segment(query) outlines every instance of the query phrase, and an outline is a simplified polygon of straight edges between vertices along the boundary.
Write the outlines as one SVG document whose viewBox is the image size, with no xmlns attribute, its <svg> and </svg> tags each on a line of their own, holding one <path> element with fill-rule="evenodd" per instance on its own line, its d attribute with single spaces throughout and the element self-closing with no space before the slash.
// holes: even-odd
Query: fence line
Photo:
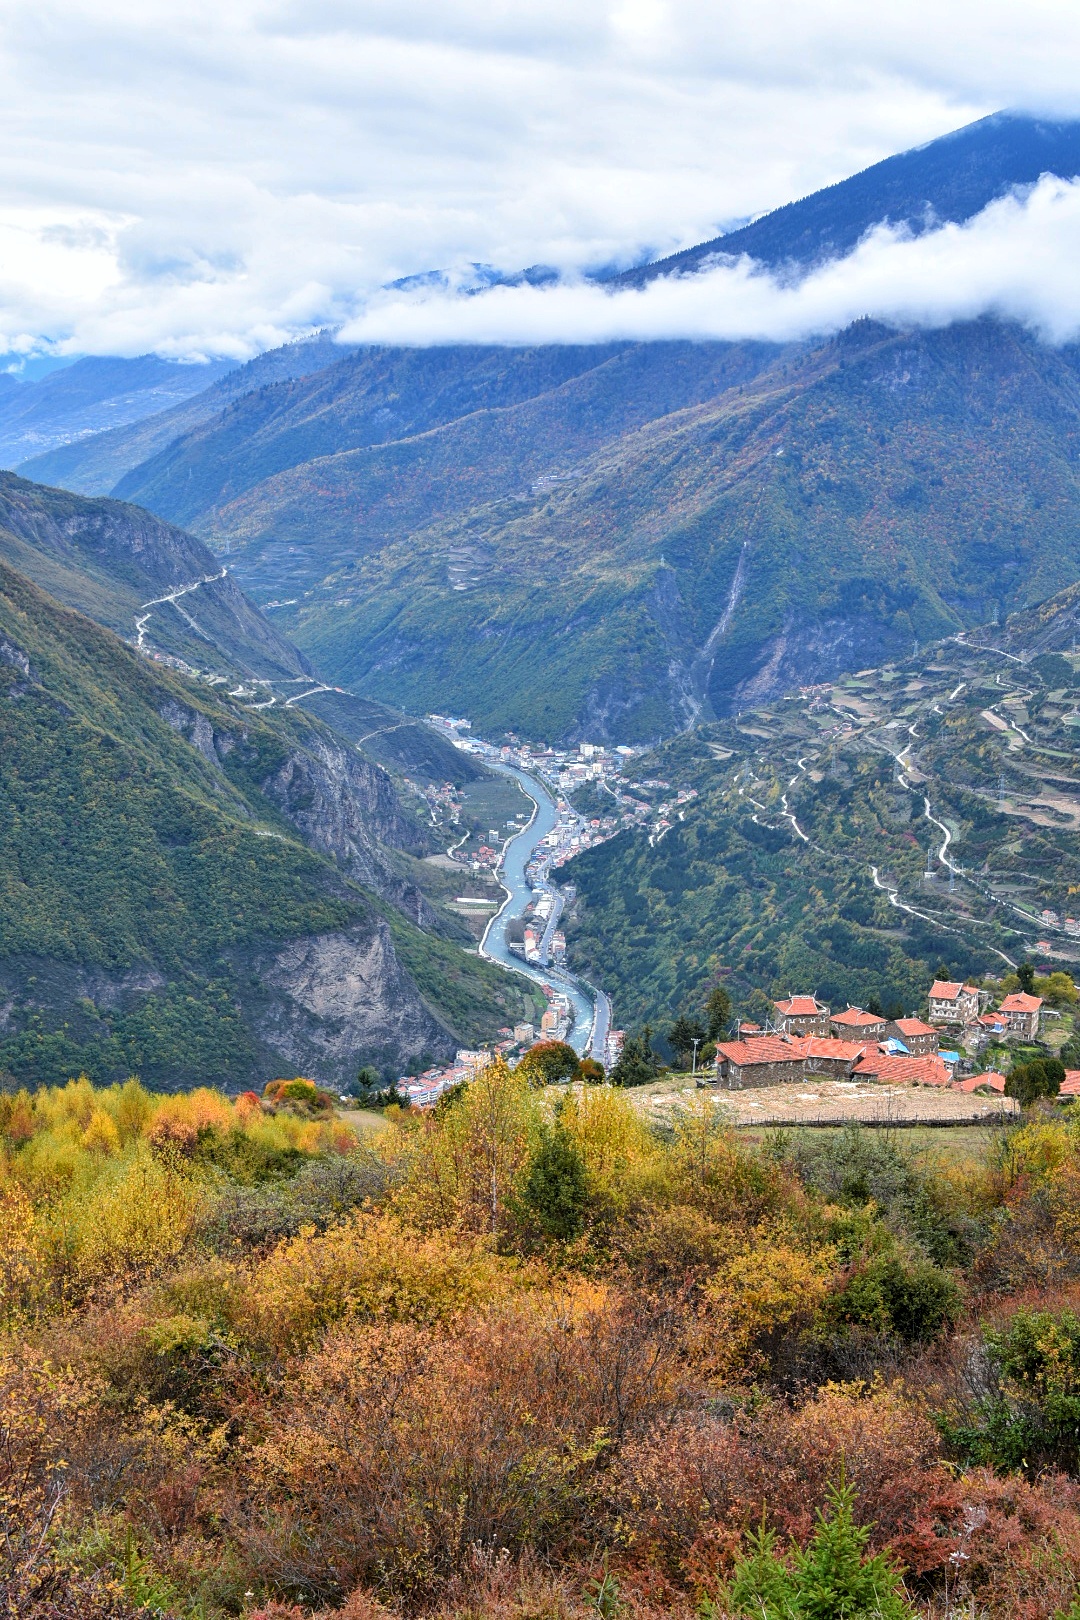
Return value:
<svg viewBox="0 0 1080 1620">
<path fill-rule="evenodd" d="M 880 1115 L 870 1118 L 829 1116 L 816 1118 L 791 1117 L 740 1119 L 734 1122 L 735 1128 L 784 1128 L 791 1127 L 836 1128 L 856 1124 L 868 1128 L 945 1128 L 957 1126 L 991 1125 L 1000 1126 L 1017 1118 L 1020 1110 L 1003 1110 L 955 1117 L 903 1117 Z"/>
</svg>

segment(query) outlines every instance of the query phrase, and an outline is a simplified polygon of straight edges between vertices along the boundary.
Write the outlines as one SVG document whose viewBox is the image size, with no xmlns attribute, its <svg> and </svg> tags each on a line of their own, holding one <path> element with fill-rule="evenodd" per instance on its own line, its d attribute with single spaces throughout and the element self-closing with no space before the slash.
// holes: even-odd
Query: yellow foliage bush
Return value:
<svg viewBox="0 0 1080 1620">
<path fill-rule="evenodd" d="M 0 1321 L 11 1327 L 20 1316 L 29 1311 L 41 1292 L 41 1255 L 35 1213 L 29 1197 L 23 1188 L 6 1177 L 0 1185 Z"/>
<path fill-rule="evenodd" d="M 48 1263 L 67 1284 L 67 1292 L 80 1293 L 95 1281 L 109 1277 L 121 1278 L 134 1274 L 151 1275 L 180 1258 L 207 1198 L 206 1188 L 140 1147 L 107 1162 L 96 1181 L 73 1189 L 42 1216 L 42 1248 Z"/>
<path fill-rule="evenodd" d="M 422 1229 L 451 1228 L 498 1238 L 508 1224 L 517 1179 L 539 1135 L 544 1117 L 538 1095 L 530 1082 L 499 1059 L 480 1072 L 463 1093 L 424 1118 L 411 1138 L 410 1173 L 395 1203 L 403 1216 Z"/>
<path fill-rule="evenodd" d="M 836 1250 L 827 1244 L 810 1253 L 790 1231 L 779 1229 L 756 1233 L 753 1245 L 724 1262 L 705 1288 L 706 1314 L 702 1324 L 710 1342 L 704 1347 L 706 1359 L 717 1373 L 728 1377 L 752 1374 L 760 1360 L 760 1352 L 772 1337 L 810 1319 L 825 1298 L 836 1259 Z"/>
<path fill-rule="evenodd" d="M 102 1107 L 96 1107 L 81 1137 L 81 1145 L 90 1152 L 110 1156 L 119 1150 L 121 1142 L 119 1130 L 110 1114 Z"/>
<path fill-rule="evenodd" d="M 494 1255 L 483 1241 L 436 1233 L 420 1236 L 389 1215 L 376 1218 L 358 1211 L 340 1225 L 318 1236 L 309 1231 L 281 1244 L 255 1272 L 242 1307 L 242 1331 L 254 1344 L 279 1353 L 296 1353 L 313 1343 L 328 1325 L 346 1318 L 423 1323 L 446 1321 L 467 1307 L 489 1303 L 522 1284 L 517 1266 Z"/>
<path fill-rule="evenodd" d="M 602 1198 L 612 1209 L 624 1208 L 638 1194 L 655 1170 L 659 1159 L 659 1145 L 622 1087 L 584 1086 L 565 1098 L 559 1118 L 583 1158 L 591 1197 Z"/>
</svg>

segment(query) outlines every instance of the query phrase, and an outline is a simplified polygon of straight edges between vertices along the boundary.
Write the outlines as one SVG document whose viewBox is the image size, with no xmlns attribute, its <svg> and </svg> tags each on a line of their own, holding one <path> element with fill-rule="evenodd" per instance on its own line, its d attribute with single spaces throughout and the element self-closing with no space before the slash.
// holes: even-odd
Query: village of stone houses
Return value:
<svg viewBox="0 0 1080 1620">
<path fill-rule="evenodd" d="M 795 994 L 773 1001 L 771 1016 L 762 1024 L 739 1020 L 715 1049 L 715 1058 L 691 1076 L 660 1078 L 649 1088 L 649 1111 L 661 1114 L 680 1104 L 689 1088 L 710 1087 L 738 1126 L 833 1125 L 845 1121 L 874 1125 L 947 1125 L 1000 1123 L 1032 1099 L 1021 1083 L 1034 1064 L 1037 1090 L 1067 1101 L 1080 1095 L 1080 1041 L 1072 1034 L 1079 995 L 1069 974 L 1057 971 L 1039 979 L 1025 963 L 1019 988 L 1010 988 L 1018 975 L 979 984 L 937 979 L 929 987 L 924 1014 L 893 1018 L 855 1006 L 834 1010 L 810 994 Z M 1040 1070 L 1049 1069 L 1049 1084 L 1041 1089 L 1037 1082 Z"/>
</svg>

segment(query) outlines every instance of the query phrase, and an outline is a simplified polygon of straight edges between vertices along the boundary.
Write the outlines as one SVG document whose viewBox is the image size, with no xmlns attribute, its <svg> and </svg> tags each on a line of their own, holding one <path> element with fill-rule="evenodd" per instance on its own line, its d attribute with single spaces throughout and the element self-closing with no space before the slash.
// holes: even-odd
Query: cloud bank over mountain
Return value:
<svg viewBox="0 0 1080 1620">
<path fill-rule="evenodd" d="M 481 261 L 509 270 L 541 261 L 572 271 L 680 248 L 1005 105 L 1064 116 L 1080 112 L 1080 20 L 1069 0 L 960 0 L 948 7 L 926 0 L 871 13 L 856 0 L 558 0 L 214 0 L 9 0 L 0 29 L 0 351 L 32 349 L 45 339 L 68 352 L 246 355 L 308 328 L 356 318 L 379 286 L 432 268 Z"/>
<path fill-rule="evenodd" d="M 769 274 L 748 258 L 718 263 L 696 275 L 658 277 L 644 288 L 610 291 L 586 281 L 549 287 L 496 287 L 476 297 L 435 291 L 383 296 L 341 332 L 343 341 L 393 344 L 603 342 L 619 339 L 794 339 L 832 332 L 865 315 L 896 325 L 939 326 L 989 313 L 1018 321 L 1055 344 L 1080 336 L 1080 183 L 1047 178 L 1023 195 L 1000 199 L 964 225 L 947 224 L 918 236 L 883 226 L 872 231 L 853 253 L 797 279 Z"/>
</svg>

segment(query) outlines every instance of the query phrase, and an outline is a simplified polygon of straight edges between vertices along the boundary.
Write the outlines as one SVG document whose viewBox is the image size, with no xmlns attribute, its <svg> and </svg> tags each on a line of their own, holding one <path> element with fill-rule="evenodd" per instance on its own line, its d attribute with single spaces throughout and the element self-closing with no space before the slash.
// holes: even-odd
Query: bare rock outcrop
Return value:
<svg viewBox="0 0 1080 1620">
<path fill-rule="evenodd" d="M 280 1059 L 283 1072 L 309 1074 L 342 1082 L 354 1075 L 359 1062 L 379 1062 L 387 1069 L 452 1056 L 457 1042 L 421 999 L 415 984 L 398 959 L 388 925 L 380 918 L 342 931 L 292 940 L 256 966 L 256 975 L 266 996 L 253 1017 L 259 1036 Z"/>
</svg>

